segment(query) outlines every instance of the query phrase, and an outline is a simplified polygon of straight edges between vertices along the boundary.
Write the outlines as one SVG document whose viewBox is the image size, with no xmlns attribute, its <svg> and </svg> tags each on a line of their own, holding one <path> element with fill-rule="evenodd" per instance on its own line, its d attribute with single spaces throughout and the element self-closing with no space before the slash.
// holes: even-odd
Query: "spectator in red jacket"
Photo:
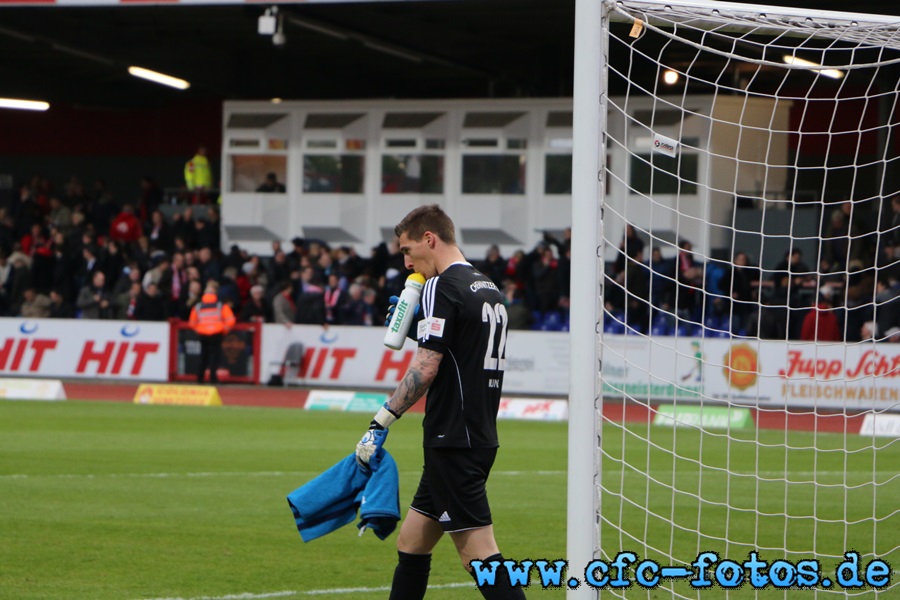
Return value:
<svg viewBox="0 0 900 600">
<path fill-rule="evenodd" d="M 115 217 L 110 226 L 109 234 L 111 239 L 121 242 L 128 243 L 134 243 L 143 235 L 143 231 L 140 221 L 134 213 L 133 207 L 126 203 L 122 208 L 121 212 Z"/>
<path fill-rule="evenodd" d="M 831 288 L 824 287 L 820 289 L 818 302 L 807 313 L 802 324 L 801 335 L 801 340 L 810 341 L 826 342 L 830 341 L 835 342 L 842 341 L 842 334 L 839 322 L 830 299 L 832 292 Z"/>
<path fill-rule="evenodd" d="M 37 253 L 48 257 L 51 253 L 51 241 L 44 228 L 40 223 L 35 223 L 31 225 L 29 232 L 23 235 L 20 241 L 22 248 L 22 252 L 32 257 Z"/>
</svg>

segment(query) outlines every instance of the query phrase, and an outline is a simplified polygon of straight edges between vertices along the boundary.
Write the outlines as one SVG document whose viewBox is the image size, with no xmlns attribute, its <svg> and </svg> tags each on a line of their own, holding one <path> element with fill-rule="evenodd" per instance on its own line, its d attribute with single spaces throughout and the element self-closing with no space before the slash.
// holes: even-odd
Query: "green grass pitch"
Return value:
<svg viewBox="0 0 900 600">
<path fill-rule="evenodd" d="M 353 524 L 307 545 L 300 540 L 284 496 L 350 453 L 368 423 L 368 415 L 275 409 L 166 407 L 94 402 L 49 403 L 0 401 L 0 599 L 104 599 L 297 598 L 316 596 L 354 600 L 386 597 L 395 560 L 394 535 L 383 543 L 370 533 L 359 539 Z M 813 470 L 831 474 L 868 465 L 870 481 L 873 461 L 865 453 L 829 452 L 824 447 L 784 455 L 785 432 L 749 432 L 744 435 L 772 444 L 757 457 L 757 444 L 732 444 L 731 455 L 720 437 L 641 426 L 605 428 L 606 488 L 632 497 L 644 494 L 657 519 L 607 493 L 604 514 L 653 539 L 670 539 L 664 516 L 686 521 L 724 516 L 721 502 L 747 508 L 745 519 L 733 511 L 729 539 L 770 543 L 770 512 L 803 510 L 804 504 L 854 502 L 842 514 L 851 520 L 872 513 L 873 487 L 864 485 L 853 492 L 854 480 L 835 479 L 834 494 L 798 492 L 773 475 L 780 471 L 789 481 Z M 566 426 L 560 423 L 502 421 L 501 450 L 489 486 L 498 541 L 505 555 L 515 558 L 565 559 Z M 410 414 L 393 427 L 387 445 L 400 466 L 401 504 L 405 512 L 421 468 L 421 416 Z M 428 599 L 480 598 L 468 581 L 448 539 L 435 551 Z M 817 549 L 849 543 L 871 552 L 875 527 L 870 523 L 854 528 L 820 527 Z M 713 526 L 711 538 L 677 533 L 670 542 L 674 548 L 691 552 L 698 544 L 726 555 L 726 544 L 714 538 L 721 532 Z M 631 550 L 652 557 L 654 552 L 619 535 L 604 536 L 605 551 Z M 761 483 L 752 477 L 729 476 L 719 467 L 749 473 L 760 459 L 775 481 Z M 900 453 L 893 446 L 878 452 L 885 469 L 900 465 Z M 528 597 L 564 597 L 564 592 L 531 586 Z M 811 434 L 791 434 L 791 446 L 814 440 Z M 669 592 L 640 590 L 638 597 L 669 598 Z M 798 528 L 780 536 L 808 535 L 809 522 Z M 739 559 L 748 549 L 740 544 L 729 547 Z M 618 467 L 624 457 L 638 469 Z M 859 539 L 844 540 L 845 530 Z M 680 473 L 673 485 L 672 466 Z M 702 597 L 725 597 L 713 591 Z M 816 597 L 812 591 L 797 597 Z"/>
</svg>

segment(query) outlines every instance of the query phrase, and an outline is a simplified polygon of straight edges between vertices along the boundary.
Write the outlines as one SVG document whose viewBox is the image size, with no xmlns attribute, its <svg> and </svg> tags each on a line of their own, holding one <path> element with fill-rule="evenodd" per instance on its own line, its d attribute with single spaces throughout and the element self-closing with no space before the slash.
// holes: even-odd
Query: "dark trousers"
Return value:
<svg viewBox="0 0 900 600">
<path fill-rule="evenodd" d="M 210 383 L 218 383 L 216 371 L 221 359 L 223 334 L 219 333 L 210 335 L 198 335 L 200 346 L 200 357 L 197 378 L 198 383 L 203 383 L 207 368 L 209 368 L 210 374 Z"/>
</svg>

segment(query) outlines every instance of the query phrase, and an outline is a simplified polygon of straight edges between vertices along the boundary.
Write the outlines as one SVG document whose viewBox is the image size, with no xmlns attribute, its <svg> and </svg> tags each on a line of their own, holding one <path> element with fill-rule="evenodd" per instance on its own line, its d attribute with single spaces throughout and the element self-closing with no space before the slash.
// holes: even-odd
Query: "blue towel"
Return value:
<svg viewBox="0 0 900 600">
<path fill-rule="evenodd" d="M 360 520 L 358 528 L 371 528 L 380 540 L 384 540 L 394 531 L 400 518 L 398 469 L 394 460 L 384 448 L 378 450 L 380 461 L 373 460 L 378 465 L 374 470 L 361 467 L 357 464 L 354 452 L 320 475 L 289 494 L 287 499 L 295 518 L 297 528 L 304 542 L 308 542 L 331 532 L 353 521 L 359 510 Z"/>
</svg>

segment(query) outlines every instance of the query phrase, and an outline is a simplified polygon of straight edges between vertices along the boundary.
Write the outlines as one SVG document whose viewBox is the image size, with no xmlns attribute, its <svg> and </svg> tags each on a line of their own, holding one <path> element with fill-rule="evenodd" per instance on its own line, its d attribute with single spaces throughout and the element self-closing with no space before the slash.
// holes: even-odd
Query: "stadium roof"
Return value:
<svg viewBox="0 0 900 600">
<path fill-rule="evenodd" d="M 285 44 L 276 47 L 271 36 L 258 33 L 259 18 L 270 5 L 256 2 L 221 4 L 188 4 L 192 0 L 156 5 L 111 4 L 107 1 L 100 6 L 71 6 L 72 0 L 45 0 L 26 4 L 0 2 L 0 96 L 36 99 L 79 106 L 122 109 L 168 104 L 184 99 L 303 99 L 521 97 L 564 97 L 572 95 L 573 44 L 575 0 L 462 0 L 452 1 L 334 2 L 319 0 L 277 4 L 284 26 Z M 130 77 L 125 70 L 132 64 L 187 79 L 192 85 L 187 91 L 177 91 Z M 900 15 L 900 4 L 877 0 L 854 1 L 853 12 Z M 838 0 L 792 0 L 789 4 L 823 10 L 838 10 L 848 4 Z"/>
</svg>

